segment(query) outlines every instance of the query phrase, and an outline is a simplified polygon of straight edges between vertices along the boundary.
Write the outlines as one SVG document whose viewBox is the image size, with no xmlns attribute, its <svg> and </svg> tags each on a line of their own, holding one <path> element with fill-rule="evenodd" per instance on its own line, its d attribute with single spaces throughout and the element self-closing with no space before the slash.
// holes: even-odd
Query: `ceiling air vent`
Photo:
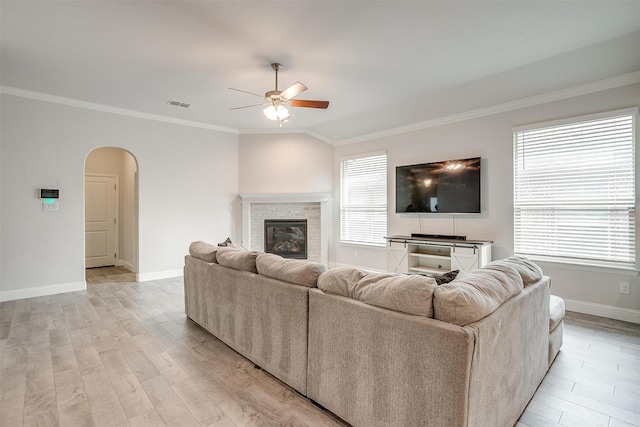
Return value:
<svg viewBox="0 0 640 427">
<path fill-rule="evenodd" d="M 168 103 L 170 105 L 184 108 L 188 108 L 192 105 L 191 104 L 184 102 L 173 100 L 169 100 Z"/>
</svg>

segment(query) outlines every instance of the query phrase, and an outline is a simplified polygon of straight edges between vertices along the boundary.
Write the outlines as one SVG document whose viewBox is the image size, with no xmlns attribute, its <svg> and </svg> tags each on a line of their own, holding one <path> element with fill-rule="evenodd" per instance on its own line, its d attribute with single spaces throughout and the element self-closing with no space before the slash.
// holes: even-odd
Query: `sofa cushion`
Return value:
<svg viewBox="0 0 640 427">
<path fill-rule="evenodd" d="M 228 267 L 239 270 L 242 270 L 257 273 L 256 263 L 256 259 L 258 255 L 258 252 L 226 247 L 219 247 L 216 253 L 216 257 L 219 264 Z"/>
<path fill-rule="evenodd" d="M 462 326 L 479 320 L 494 312 L 501 304 L 522 291 L 523 283 L 521 276 L 515 268 L 507 264 L 496 263 L 491 265 L 491 263 L 483 268 L 472 272 L 447 284 L 439 285 L 434 292 L 433 302 L 434 318 Z"/>
<path fill-rule="evenodd" d="M 275 254 L 265 253 L 267 254 L 259 254 L 256 259 L 256 265 L 258 273 L 265 276 L 295 284 L 310 287 L 316 287 L 319 276 L 326 271 L 326 266 L 322 264 L 305 260 L 287 259 Z"/>
<path fill-rule="evenodd" d="M 358 281 L 353 290 L 353 297 L 368 304 L 410 314 L 428 317 L 433 317 L 433 293 L 437 285 L 433 278 L 419 275 L 401 275 L 389 273 L 370 273 Z"/>
<path fill-rule="evenodd" d="M 368 304 L 410 314 L 433 317 L 433 293 L 437 285 L 433 278 L 419 275 L 413 275 L 386 273 L 365 273 L 360 270 L 352 268 L 334 268 L 327 271 L 318 278 L 318 288 L 326 293 L 338 295 L 362 301 Z"/>
<path fill-rule="evenodd" d="M 518 256 L 513 256 L 500 260 L 494 261 L 488 264 L 488 265 L 496 263 L 499 264 L 508 264 L 517 270 L 523 281 L 523 286 L 525 287 L 537 282 L 543 277 L 543 273 L 541 268 L 530 260 L 526 258 Z"/>
<path fill-rule="evenodd" d="M 553 332 L 556 328 L 562 321 L 565 315 L 565 305 L 563 299 L 554 295 L 550 295 L 550 312 L 549 331 Z"/>
<path fill-rule="evenodd" d="M 317 287 L 326 293 L 352 298 L 353 298 L 353 290 L 358 281 L 365 277 L 366 273 L 358 269 L 345 267 L 346 268 L 333 268 L 328 270 L 319 276 L 317 284 Z"/>
<path fill-rule="evenodd" d="M 201 241 L 195 241 L 190 244 L 189 249 L 189 254 L 193 257 L 211 263 L 217 263 L 217 259 L 216 254 L 218 247 L 208 243 Z"/>
</svg>

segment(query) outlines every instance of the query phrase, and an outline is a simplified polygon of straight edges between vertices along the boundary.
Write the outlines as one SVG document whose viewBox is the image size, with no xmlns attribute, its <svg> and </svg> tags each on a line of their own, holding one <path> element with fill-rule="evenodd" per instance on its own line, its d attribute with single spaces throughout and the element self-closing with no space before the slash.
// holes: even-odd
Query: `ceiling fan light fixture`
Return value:
<svg viewBox="0 0 640 427">
<path fill-rule="evenodd" d="M 275 72 L 275 90 L 267 91 L 263 97 L 255 93 L 239 89 L 229 88 L 230 89 L 263 98 L 266 103 L 249 105 L 231 108 L 231 110 L 235 110 L 262 105 L 270 105 L 262 111 L 269 120 L 278 121 L 280 126 L 288 121 L 291 117 L 286 106 L 304 108 L 327 109 L 329 105 L 329 101 L 307 100 L 292 99 L 308 89 L 304 84 L 297 82 L 292 85 L 283 91 L 278 90 L 278 73 L 282 66 L 279 62 L 270 64 Z"/>
<path fill-rule="evenodd" d="M 284 106 L 280 105 L 270 105 L 269 107 L 265 108 L 263 112 L 267 118 L 271 120 L 276 121 L 286 122 L 290 117 L 288 110 Z"/>
</svg>

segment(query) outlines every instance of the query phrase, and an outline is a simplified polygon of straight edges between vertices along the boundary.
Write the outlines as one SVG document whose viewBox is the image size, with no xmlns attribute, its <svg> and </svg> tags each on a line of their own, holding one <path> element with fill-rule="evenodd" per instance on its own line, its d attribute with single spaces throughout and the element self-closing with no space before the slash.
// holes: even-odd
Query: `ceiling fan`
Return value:
<svg viewBox="0 0 640 427">
<path fill-rule="evenodd" d="M 309 88 L 298 81 L 283 91 L 278 90 L 278 73 L 283 66 L 279 63 L 272 63 L 271 66 L 275 73 L 275 90 L 267 91 L 264 96 L 251 92 L 234 88 L 229 89 L 249 94 L 263 98 L 266 102 L 238 107 L 230 108 L 233 110 L 265 105 L 269 106 L 263 110 L 266 117 L 272 120 L 280 122 L 280 126 L 289 120 L 290 116 L 286 106 L 292 107 L 311 108 L 327 109 L 329 105 L 329 101 L 307 100 L 292 99 Z"/>
</svg>

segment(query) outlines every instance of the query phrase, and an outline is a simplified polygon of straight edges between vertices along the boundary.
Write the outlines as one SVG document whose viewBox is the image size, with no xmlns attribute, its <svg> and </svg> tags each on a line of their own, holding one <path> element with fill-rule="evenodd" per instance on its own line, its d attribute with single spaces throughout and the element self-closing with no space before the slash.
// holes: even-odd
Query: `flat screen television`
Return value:
<svg viewBox="0 0 640 427">
<path fill-rule="evenodd" d="M 462 159 L 402 166 L 396 166 L 396 213 L 481 213 L 480 184 L 480 175 L 481 157 Z"/>
</svg>

